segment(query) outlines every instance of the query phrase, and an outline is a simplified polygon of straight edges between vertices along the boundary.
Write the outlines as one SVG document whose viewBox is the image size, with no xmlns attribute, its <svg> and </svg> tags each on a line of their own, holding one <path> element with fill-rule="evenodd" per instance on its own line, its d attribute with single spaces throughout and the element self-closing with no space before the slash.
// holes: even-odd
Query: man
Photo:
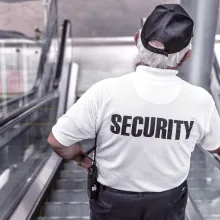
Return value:
<svg viewBox="0 0 220 220">
<path fill-rule="evenodd" d="M 97 137 L 97 159 L 99 190 L 98 200 L 90 200 L 91 220 L 169 220 L 173 219 L 184 220 L 188 189 L 186 180 L 190 169 L 190 158 L 196 144 L 200 143 L 203 148 L 209 151 L 215 151 L 220 145 L 220 119 L 213 99 L 210 94 L 203 89 L 192 85 L 175 76 L 178 74 L 177 68 L 191 55 L 191 41 L 193 34 L 193 21 L 181 6 L 177 4 L 158 5 L 145 22 L 143 27 L 135 37 L 141 63 L 137 68 L 136 72 L 117 78 L 106 79 L 94 85 L 61 117 L 53 128 L 48 140 L 57 154 L 66 159 L 74 160 L 83 167 L 88 168 L 91 162 L 87 159 L 82 159 L 83 150 L 78 142 L 85 139 L 91 139 Z"/>
</svg>

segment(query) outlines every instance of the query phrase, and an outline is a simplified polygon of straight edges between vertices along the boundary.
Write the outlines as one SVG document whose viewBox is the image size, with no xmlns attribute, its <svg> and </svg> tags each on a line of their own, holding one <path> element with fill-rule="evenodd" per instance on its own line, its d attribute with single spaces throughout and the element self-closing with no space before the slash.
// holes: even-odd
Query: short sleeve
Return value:
<svg viewBox="0 0 220 220">
<path fill-rule="evenodd" d="M 209 151 L 213 151 L 219 148 L 220 146 L 220 119 L 219 114 L 215 105 L 215 103 L 210 117 L 210 118 L 208 126 L 206 135 L 203 138 L 200 142 L 201 146 L 205 149 Z"/>
<path fill-rule="evenodd" d="M 77 102 L 62 116 L 58 120 L 56 124 L 52 127 L 52 132 L 54 136 L 58 142 L 65 146 L 69 146 L 75 143 L 77 143 L 83 140 L 95 138 L 96 134 L 96 125 L 97 117 L 99 109 L 100 101 L 100 94 L 102 94 L 102 87 L 99 82 L 90 88 L 87 92 L 83 94 Z"/>
</svg>

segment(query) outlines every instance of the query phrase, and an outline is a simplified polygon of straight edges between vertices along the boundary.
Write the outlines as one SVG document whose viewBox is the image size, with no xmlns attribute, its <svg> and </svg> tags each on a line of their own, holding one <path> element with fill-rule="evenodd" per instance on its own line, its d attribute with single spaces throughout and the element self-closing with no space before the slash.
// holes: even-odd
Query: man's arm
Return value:
<svg viewBox="0 0 220 220">
<path fill-rule="evenodd" d="M 78 143 L 76 143 L 68 147 L 61 144 L 57 141 L 52 132 L 51 132 L 48 138 L 48 142 L 56 154 L 64 159 L 72 160 L 76 162 L 76 164 L 82 167 L 87 169 L 91 166 L 92 162 L 89 158 L 85 157 L 83 157 L 81 156 L 85 153 L 84 152 L 82 149 L 80 144 Z"/>
<path fill-rule="evenodd" d="M 220 155 L 220 146 L 218 149 L 213 151 L 208 151 L 211 153 L 215 153 Z"/>
<path fill-rule="evenodd" d="M 54 151 L 61 157 L 65 159 L 69 159 L 78 162 L 83 159 L 83 162 L 92 162 L 88 158 L 82 157 L 83 151 L 79 143 L 80 141 L 88 139 L 94 139 L 96 136 L 96 130 L 98 126 L 97 124 L 97 120 L 99 109 L 99 105 L 101 102 L 100 96 L 101 97 L 103 93 L 103 89 L 102 83 L 97 83 L 84 93 L 81 97 L 64 115 L 59 118 L 57 122 L 53 127 L 51 132 L 48 138 L 48 142 L 51 146 Z"/>
<path fill-rule="evenodd" d="M 82 158 L 81 155 L 84 154 L 84 153 L 80 145 L 81 144 L 76 143 L 70 146 L 65 146 L 59 143 L 54 136 L 52 132 L 51 132 L 48 138 L 48 142 L 52 148 L 56 153 L 56 154 L 64 159 L 72 160 L 77 161 L 78 161 Z"/>
</svg>

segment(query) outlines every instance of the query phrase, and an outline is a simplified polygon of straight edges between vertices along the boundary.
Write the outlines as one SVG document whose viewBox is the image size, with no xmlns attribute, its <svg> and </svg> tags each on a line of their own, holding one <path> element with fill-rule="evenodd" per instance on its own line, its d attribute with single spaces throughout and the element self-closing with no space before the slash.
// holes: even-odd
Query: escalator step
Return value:
<svg viewBox="0 0 220 220">
<path fill-rule="evenodd" d="M 51 196 L 50 201 L 55 202 L 67 202 L 65 203 L 72 202 L 88 202 L 88 197 L 85 191 L 83 190 L 77 190 L 79 191 L 73 190 L 53 190 Z"/>
<path fill-rule="evenodd" d="M 68 171 L 62 170 L 60 173 L 60 179 L 80 179 L 78 178 L 82 179 L 86 179 L 87 178 L 87 174 L 86 171 L 82 170 L 84 171 Z"/>
<path fill-rule="evenodd" d="M 215 178 L 211 179 L 213 178 L 205 179 L 207 178 L 196 179 L 190 178 L 192 179 L 188 179 L 189 188 L 193 189 L 193 188 L 197 189 L 198 188 L 219 188 L 220 184 L 220 179 L 213 179 Z"/>
<path fill-rule="evenodd" d="M 218 189 L 210 188 L 209 189 L 205 188 L 206 189 L 189 189 L 189 193 L 191 197 L 193 200 L 194 201 L 202 202 L 205 201 L 211 201 L 217 196 L 219 196 L 218 191 L 219 191 Z"/>
<path fill-rule="evenodd" d="M 43 211 L 43 215 L 47 217 L 74 217 L 89 216 L 89 202 L 85 203 L 79 203 L 75 202 L 69 203 L 49 202 L 50 203 L 45 203 L 45 205 Z"/>
<path fill-rule="evenodd" d="M 87 181 L 85 180 L 74 180 L 64 179 L 60 179 L 62 180 L 57 180 L 56 183 L 56 189 L 62 189 L 73 190 L 82 189 L 86 190 L 87 185 Z"/>
<path fill-rule="evenodd" d="M 211 218 L 215 217 L 216 219 L 220 219 L 220 218 L 219 199 L 218 195 L 216 195 L 216 199 L 212 198 L 214 199 L 211 201 L 205 201 L 195 202 L 195 203 L 202 215 L 203 216 L 209 218 L 207 217 Z"/>
<path fill-rule="evenodd" d="M 207 170 L 199 170 L 195 172 L 190 172 L 188 178 L 191 178 L 189 179 L 193 178 L 198 179 L 203 178 L 203 179 L 208 177 L 211 178 L 215 178 L 220 180 L 219 174 L 220 174 L 219 170 L 217 169 L 216 171 L 216 169 L 211 171 L 210 169 L 210 171 L 206 169 Z"/>
<path fill-rule="evenodd" d="M 193 170 L 207 169 L 207 164 L 205 160 L 201 160 L 203 161 L 191 161 L 190 168 L 192 170 Z"/>
</svg>

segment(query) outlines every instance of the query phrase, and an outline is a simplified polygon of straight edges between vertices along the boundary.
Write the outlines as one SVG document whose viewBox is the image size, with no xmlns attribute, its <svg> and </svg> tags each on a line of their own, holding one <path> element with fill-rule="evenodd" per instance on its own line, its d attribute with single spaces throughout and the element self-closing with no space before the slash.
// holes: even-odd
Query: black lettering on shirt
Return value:
<svg viewBox="0 0 220 220">
<path fill-rule="evenodd" d="M 149 117 L 145 117 L 144 130 L 144 136 L 147 137 L 153 137 L 155 130 L 155 119 L 156 121 L 155 117 L 151 117 L 151 121 Z"/>
<path fill-rule="evenodd" d="M 182 133 L 182 135 L 181 136 L 181 132 L 185 134 L 186 134 L 185 139 L 189 139 L 191 131 L 193 127 L 194 123 L 194 121 L 186 121 L 170 119 L 150 117 L 146 117 L 136 116 L 135 117 L 129 116 L 122 116 L 118 114 L 113 114 L 111 118 L 112 123 L 110 127 L 110 131 L 115 134 L 120 134 L 124 136 L 142 137 L 151 137 L 170 140 L 175 138 L 175 140 L 180 140 L 180 138 L 184 138 Z M 185 127 L 185 131 L 183 131 L 184 129 Z M 184 126 L 181 125 L 184 124 Z"/>
<path fill-rule="evenodd" d="M 166 135 L 167 131 L 166 130 L 167 124 L 167 120 L 162 118 L 157 118 L 156 134 L 155 137 L 158 138 L 166 139 Z"/>
<path fill-rule="evenodd" d="M 172 139 L 173 123 L 173 121 L 174 120 L 170 119 L 168 121 L 168 126 L 167 139 Z"/>
<path fill-rule="evenodd" d="M 131 117 L 133 116 L 125 116 L 123 117 L 122 128 L 121 135 L 128 136 L 130 136 L 130 134 L 126 132 L 126 129 L 129 127 L 131 127 L 131 124 L 128 123 L 128 120 L 133 118 Z"/>
<path fill-rule="evenodd" d="M 186 139 L 188 139 L 190 135 L 194 122 L 195 121 L 190 121 L 190 125 L 188 121 L 184 121 L 184 123 L 186 131 Z"/>
<path fill-rule="evenodd" d="M 113 124 L 113 125 L 110 126 L 110 128 L 111 132 L 115 134 L 119 134 L 120 132 L 120 125 L 117 123 L 122 121 L 122 116 L 117 114 L 113 114 L 115 115 L 112 115 L 111 120 Z"/>
<path fill-rule="evenodd" d="M 175 140 L 179 140 L 180 139 L 181 129 L 181 124 L 183 124 L 183 121 L 178 120 L 174 120 L 174 123 L 176 123 L 176 133 Z"/>
<path fill-rule="evenodd" d="M 132 131 L 131 132 L 132 136 L 136 137 L 140 137 L 141 136 L 143 131 L 141 129 L 137 129 L 138 122 L 139 124 L 143 124 L 144 122 L 142 117 L 134 117 L 132 124 Z"/>
</svg>

